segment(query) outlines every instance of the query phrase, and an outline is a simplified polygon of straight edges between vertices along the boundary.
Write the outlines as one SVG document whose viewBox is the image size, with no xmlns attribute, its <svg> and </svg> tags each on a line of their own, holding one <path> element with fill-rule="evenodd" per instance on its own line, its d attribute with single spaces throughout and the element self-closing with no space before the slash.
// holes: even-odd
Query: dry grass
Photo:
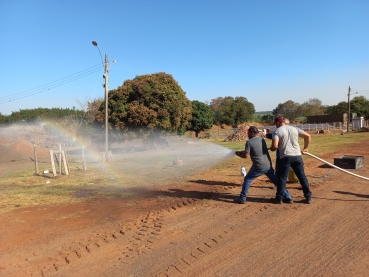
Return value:
<svg viewBox="0 0 369 277">
<path fill-rule="evenodd" d="M 59 175 L 54 178 L 49 174 L 45 174 L 35 175 L 33 167 L 22 171 L 13 172 L 2 178 L 2 183 L 0 187 L 0 192 L 1 212 L 7 211 L 21 207 L 27 207 L 47 205 L 63 205 L 76 203 L 81 201 L 85 201 L 89 199 L 101 197 L 110 198 L 121 198 L 130 196 L 130 193 L 122 190 L 121 184 L 117 178 L 113 178 L 100 164 L 89 165 L 89 171 L 75 170 L 71 164 L 71 176 Z"/>
<path fill-rule="evenodd" d="M 128 160 L 103 165 L 98 163 L 91 163 L 87 165 L 87 171 L 83 171 L 80 164 L 70 164 L 71 176 L 63 175 L 53 178 L 51 174 L 43 174 L 35 175 L 33 166 L 24 170 L 9 173 L 3 177 L 0 187 L 0 213 L 6 212 L 15 209 L 35 206 L 60 205 L 67 205 L 96 198 L 126 198 L 132 196 L 136 190 L 144 185 L 154 185 L 154 181 L 161 184 L 172 184 L 176 186 L 186 183 L 186 178 L 191 177 L 192 167 L 187 171 L 180 171 L 177 167 L 171 166 L 172 160 L 163 159 L 155 163 L 148 163 L 145 171 L 137 171 Z M 312 135 L 312 142 L 308 151 L 317 157 L 333 151 L 343 146 L 369 140 L 369 132 L 352 132 L 343 136 L 338 134 Z M 214 176 L 228 174 L 234 174 L 241 164 L 250 165 L 250 159 L 244 160 L 234 156 L 204 171 Z M 245 142 L 224 142 L 220 139 L 210 139 L 205 141 L 212 142 L 233 150 L 243 150 Z M 145 163 L 145 155 L 140 162 Z M 275 152 L 270 155 L 275 159 Z M 311 158 L 305 155 L 306 160 Z M 301 139 L 300 144 L 304 144 Z"/>
</svg>

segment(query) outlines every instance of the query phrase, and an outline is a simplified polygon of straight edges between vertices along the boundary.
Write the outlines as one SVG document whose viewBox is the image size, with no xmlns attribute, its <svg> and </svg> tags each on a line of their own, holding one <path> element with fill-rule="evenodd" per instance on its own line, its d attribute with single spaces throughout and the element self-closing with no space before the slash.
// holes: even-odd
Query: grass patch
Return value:
<svg viewBox="0 0 369 277">
<path fill-rule="evenodd" d="M 153 162 L 147 163 L 147 170 L 139 172 L 127 161 L 102 165 L 97 163 L 87 164 L 87 171 L 80 170 L 81 166 L 70 163 L 71 176 L 64 175 L 53 178 L 51 174 L 45 175 L 35 175 L 33 166 L 25 170 L 9 172 L 3 177 L 0 186 L 0 213 L 20 208 L 48 205 L 68 205 L 91 199 L 102 198 L 130 198 L 139 186 L 151 184 L 153 180 L 162 184 L 172 184 L 176 186 L 183 184 L 178 178 L 173 180 L 173 176 L 179 176 L 181 168 L 168 166 L 173 160 L 164 160 L 157 163 L 155 168 Z M 312 141 L 308 151 L 312 154 L 318 156 L 333 152 L 342 147 L 361 142 L 369 143 L 369 132 L 351 132 L 344 135 L 336 134 L 312 135 Z M 211 176 L 234 174 L 236 168 L 243 164 L 248 168 L 251 164 L 250 159 L 241 159 L 232 155 L 230 158 L 210 168 L 205 170 L 207 174 L 211 173 Z M 203 141 L 214 143 L 233 150 L 244 150 L 245 141 L 233 142 L 225 142 L 221 139 L 208 139 Z M 191 170 L 181 173 L 191 179 Z M 275 152 L 270 152 L 273 161 L 275 158 Z M 145 152 L 141 161 L 145 163 Z M 271 140 L 267 140 L 267 146 L 271 144 Z M 126 205 L 135 205 L 128 201 Z M 304 159 L 313 158 L 305 155 Z M 299 145 L 303 145 L 302 138 Z"/>
<path fill-rule="evenodd" d="M 89 165 L 90 171 L 72 171 L 70 176 L 63 175 L 53 178 L 48 175 L 35 175 L 33 168 L 10 174 L 2 178 L 2 183 L 0 186 L 0 192 L 1 212 L 9 211 L 18 208 L 22 208 L 43 205 L 67 205 L 96 198 L 126 198 L 133 194 L 126 191 L 117 178 L 112 178 L 111 174 L 102 169 L 100 164 L 94 165 Z"/>
</svg>

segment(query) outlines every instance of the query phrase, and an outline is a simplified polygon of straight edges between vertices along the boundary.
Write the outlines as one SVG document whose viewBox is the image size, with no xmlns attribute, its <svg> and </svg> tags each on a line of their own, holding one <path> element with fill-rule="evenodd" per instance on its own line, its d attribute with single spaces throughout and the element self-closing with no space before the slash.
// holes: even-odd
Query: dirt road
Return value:
<svg viewBox="0 0 369 277">
<path fill-rule="evenodd" d="M 279 205 L 271 203 L 270 199 L 275 193 L 270 182 L 263 177 L 252 183 L 246 205 L 234 204 L 232 199 L 239 194 L 242 179 L 237 173 L 233 176 L 199 174 L 181 186 L 175 184 L 158 188 L 148 188 L 130 199 L 97 200 L 69 206 L 27 208 L 0 215 L 1 228 L 0 245 L 0 276 L 196 276 L 369 276 L 369 181 L 364 180 L 325 166 L 317 160 L 309 159 L 306 163 L 306 170 L 313 194 L 313 204 L 305 204 L 299 184 L 288 184 L 288 188 L 294 199 L 294 204 Z M 340 150 L 340 154 L 364 156 L 368 162 L 369 143 L 353 146 Z M 353 173 L 369 177 L 369 166 L 366 164 Z M 339 153 L 332 153 L 321 158 L 332 161 Z"/>
</svg>

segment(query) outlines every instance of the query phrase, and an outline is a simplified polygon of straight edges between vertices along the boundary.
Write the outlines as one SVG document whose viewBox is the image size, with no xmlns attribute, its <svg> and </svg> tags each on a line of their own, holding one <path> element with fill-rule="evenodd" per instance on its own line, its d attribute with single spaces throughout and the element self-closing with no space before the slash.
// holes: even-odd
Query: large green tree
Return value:
<svg viewBox="0 0 369 277">
<path fill-rule="evenodd" d="M 231 109 L 233 114 L 234 114 L 234 124 L 241 124 L 251 120 L 252 119 L 255 112 L 255 108 L 253 104 L 248 101 L 245 97 L 236 97 L 233 102 L 232 105 Z"/>
<path fill-rule="evenodd" d="M 328 114 L 332 115 L 336 114 L 340 114 L 347 113 L 348 109 L 348 103 L 344 101 L 342 101 L 337 104 L 338 105 L 327 106 L 325 109 L 325 113 Z"/>
<path fill-rule="evenodd" d="M 277 107 L 272 112 L 274 116 L 278 116 L 280 115 L 285 117 L 292 121 L 299 117 L 303 115 L 302 112 L 302 110 L 300 104 L 291 100 L 289 100 L 283 103 L 279 103 Z"/>
<path fill-rule="evenodd" d="M 316 98 L 311 98 L 307 101 L 306 101 L 300 106 L 301 110 L 303 116 L 307 117 L 308 116 L 312 116 L 323 115 L 324 113 L 324 107 L 322 104 L 321 100 L 320 100 Z"/>
<path fill-rule="evenodd" d="M 369 101 L 363 96 L 355 96 L 350 102 L 350 111 L 354 113 L 357 113 L 357 116 L 368 118 L 369 118 Z"/>
<path fill-rule="evenodd" d="M 210 107 L 204 103 L 203 103 L 196 100 L 192 101 L 192 118 L 189 125 L 188 130 L 196 132 L 195 133 L 196 137 L 198 137 L 199 133 L 199 132 L 207 130 L 211 128 L 213 124 L 214 118 L 214 113 Z"/>
<path fill-rule="evenodd" d="M 358 116 L 363 117 L 368 120 L 369 116 L 369 101 L 366 97 L 362 96 L 355 96 L 350 102 L 350 113 L 356 113 L 357 115 Z M 344 101 L 342 101 L 335 105 L 325 107 L 325 113 L 328 114 L 340 114 L 347 113 L 348 111 L 348 102 Z"/>
<path fill-rule="evenodd" d="M 108 110 L 109 118 L 109 122 L 115 130 L 126 130 L 125 134 L 133 134 L 144 137 L 154 134 L 154 131 L 162 133 L 165 132 L 172 132 L 181 134 L 185 132 L 191 118 L 192 110 L 191 102 L 187 99 L 186 94 L 171 75 L 162 72 L 153 74 L 137 76 L 132 80 L 127 80 L 118 88 L 109 92 Z M 97 115 L 97 120 L 104 123 L 104 104 L 103 102 Z"/>
<path fill-rule="evenodd" d="M 254 105 L 250 102 L 244 97 L 236 97 L 234 98 L 230 96 L 223 97 L 219 97 L 211 100 L 210 105 L 211 109 L 214 111 L 215 119 L 216 124 L 224 124 L 228 125 L 241 124 L 251 120 L 255 111 Z"/>
<path fill-rule="evenodd" d="M 228 97 L 219 97 L 211 100 L 210 102 L 210 106 L 214 113 L 215 118 L 215 122 L 218 124 L 223 124 L 230 125 L 234 123 L 234 119 L 231 112 L 231 107 L 232 103 L 234 100 L 234 98 L 230 96 L 226 96 Z"/>
</svg>

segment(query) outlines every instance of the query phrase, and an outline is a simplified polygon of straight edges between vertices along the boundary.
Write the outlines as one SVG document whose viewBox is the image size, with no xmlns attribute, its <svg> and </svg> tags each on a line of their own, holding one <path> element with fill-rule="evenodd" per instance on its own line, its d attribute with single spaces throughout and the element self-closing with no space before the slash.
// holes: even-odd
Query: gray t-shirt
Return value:
<svg viewBox="0 0 369 277">
<path fill-rule="evenodd" d="M 245 148 L 245 152 L 248 152 L 253 163 L 254 168 L 257 170 L 264 170 L 269 168 L 272 166 L 271 161 L 267 147 L 265 140 L 261 137 L 257 136 L 246 141 Z"/>
<path fill-rule="evenodd" d="M 298 137 L 301 136 L 304 131 L 296 127 L 291 126 L 287 125 L 284 125 L 275 130 L 273 134 L 273 139 L 278 138 L 279 142 L 278 147 L 280 155 L 280 159 L 281 159 L 288 156 L 301 156 L 301 152 L 300 147 L 298 140 Z"/>
</svg>

